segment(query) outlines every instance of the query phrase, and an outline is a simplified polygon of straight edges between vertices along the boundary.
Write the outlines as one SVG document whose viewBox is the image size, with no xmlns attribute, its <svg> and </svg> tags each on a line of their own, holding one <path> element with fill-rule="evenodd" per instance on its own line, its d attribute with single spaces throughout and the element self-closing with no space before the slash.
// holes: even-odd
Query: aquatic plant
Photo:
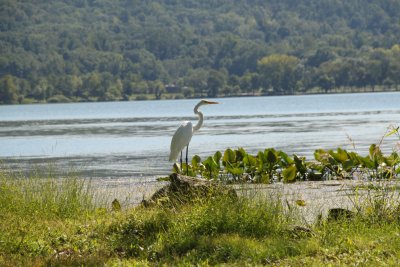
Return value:
<svg viewBox="0 0 400 267">
<path fill-rule="evenodd" d="M 319 149 L 314 152 L 314 159 L 310 161 L 305 158 L 295 154 L 291 156 L 284 152 L 273 148 L 268 148 L 253 155 L 246 152 L 244 148 L 233 149 L 229 148 L 223 152 L 217 151 L 214 155 L 202 160 L 200 156 L 195 155 L 188 166 L 184 165 L 184 169 L 188 168 L 188 174 L 191 176 L 198 176 L 230 183 L 246 182 L 253 183 L 271 183 L 277 181 L 281 181 L 288 183 L 297 181 L 316 180 L 343 179 L 352 179 L 356 176 L 366 179 L 387 179 L 398 178 L 400 174 L 400 158 L 399 153 L 393 152 L 389 155 L 384 155 L 381 150 L 379 145 L 372 144 L 369 149 L 369 154 L 364 156 L 352 151 L 348 151 L 341 148 L 334 150 L 327 150 Z M 173 171 L 180 174 L 180 168 L 176 166 Z"/>
</svg>

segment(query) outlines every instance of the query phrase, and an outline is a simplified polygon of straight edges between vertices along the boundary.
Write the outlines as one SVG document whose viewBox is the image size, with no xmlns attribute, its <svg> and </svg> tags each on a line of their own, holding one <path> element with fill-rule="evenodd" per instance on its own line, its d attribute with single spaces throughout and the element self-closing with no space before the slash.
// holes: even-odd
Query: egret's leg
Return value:
<svg viewBox="0 0 400 267">
<path fill-rule="evenodd" d="M 182 174 L 182 152 L 181 150 L 180 157 L 180 168 Z"/>
<path fill-rule="evenodd" d="M 188 149 L 189 143 L 186 148 L 186 165 L 187 177 L 188 175 Z"/>
</svg>

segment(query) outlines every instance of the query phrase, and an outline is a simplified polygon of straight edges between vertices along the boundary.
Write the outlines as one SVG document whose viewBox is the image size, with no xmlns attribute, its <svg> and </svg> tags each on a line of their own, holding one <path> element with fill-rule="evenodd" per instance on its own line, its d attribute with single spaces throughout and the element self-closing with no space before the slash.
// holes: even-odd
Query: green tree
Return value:
<svg viewBox="0 0 400 267">
<path fill-rule="evenodd" d="M 307 0 L 255 1 L 251 0 L 235 1 L 137 1 L 73 0 L 35 1 L 35 5 L 24 1 L 3 0 L 0 10 L 0 79 L 11 74 L 20 99 L 25 96 L 45 100 L 54 95 L 62 94 L 70 98 L 120 99 L 120 88 L 115 84 L 118 79 L 123 82 L 122 99 L 126 99 L 133 94 L 155 93 L 153 88 L 149 88 L 148 82 L 179 83 L 180 88 L 186 86 L 195 90 L 193 96 L 218 95 L 225 88 L 227 94 L 235 94 L 237 88 L 246 93 L 255 93 L 262 89 L 269 92 L 283 94 L 301 90 L 302 93 L 315 86 L 329 86 L 323 80 L 324 75 L 334 79 L 336 87 L 347 86 L 358 87 L 389 85 L 395 88 L 400 82 L 400 60 L 398 56 L 400 2 L 395 0 L 379 1 Z M 222 80 L 209 74 L 212 70 L 220 71 L 224 81 L 222 86 L 218 85 Z"/>
<path fill-rule="evenodd" d="M 145 43 L 146 49 L 156 56 L 158 58 L 162 60 L 173 58 L 178 54 L 182 43 L 182 41 L 179 35 L 177 35 L 177 31 L 173 31 L 173 29 L 165 28 L 161 28 L 157 27 L 157 28 L 149 30 L 146 36 L 147 36 Z"/>
<path fill-rule="evenodd" d="M 208 91 L 207 93 L 208 97 L 217 97 L 219 92 L 219 90 L 223 88 L 225 84 L 225 79 L 224 74 L 220 71 L 215 70 L 211 70 L 209 73 L 209 78 L 208 76 L 207 83 Z"/>
<path fill-rule="evenodd" d="M 60 80 L 60 82 L 57 89 L 61 91 L 63 95 L 69 97 L 78 96 L 82 96 L 83 94 L 82 89 L 83 83 L 82 79 L 78 76 L 74 75 L 64 75 Z"/>
<path fill-rule="evenodd" d="M 101 100 L 106 101 L 111 101 L 122 100 L 123 98 L 123 87 L 122 83 L 120 79 L 117 79 L 115 82 L 111 83 L 109 83 L 104 93 L 101 97 Z"/>
<path fill-rule="evenodd" d="M 49 97 L 53 95 L 54 91 L 54 88 L 49 82 L 46 78 L 40 78 L 38 79 L 40 80 L 36 81 L 30 96 L 38 100 L 45 100 Z"/>
<path fill-rule="evenodd" d="M 134 88 L 134 93 L 139 94 L 147 94 L 149 90 L 149 86 L 147 82 L 145 81 L 142 81 L 135 83 Z"/>
<path fill-rule="evenodd" d="M 164 84 L 160 81 L 156 81 L 152 83 L 151 84 L 151 88 L 152 86 L 155 97 L 157 100 L 161 99 L 162 94 L 165 92 L 165 88 Z"/>
<path fill-rule="evenodd" d="M 195 96 L 198 96 L 203 97 L 203 92 L 206 90 L 207 86 L 207 82 L 208 72 L 204 69 L 195 69 L 191 71 L 190 70 L 188 77 L 186 77 L 185 82 L 188 86 L 194 88 L 194 92 Z"/>
<path fill-rule="evenodd" d="M 185 98 L 189 98 L 193 97 L 194 93 L 195 92 L 193 88 L 189 87 L 183 87 L 183 94 Z"/>
<path fill-rule="evenodd" d="M 101 79 L 101 78 L 99 74 L 100 73 L 94 72 L 90 74 L 84 82 L 85 91 L 89 92 L 89 95 L 98 97 L 99 96 L 102 94 Z"/>
<path fill-rule="evenodd" d="M 325 48 L 325 49 L 320 48 L 311 56 L 307 59 L 307 65 L 314 67 L 318 67 L 323 63 L 335 59 L 336 57 L 335 53 L 329 48 Z"/>
<path fill-rule="evenodd" d="M 334 78 L 329 76 L 325 74 L 321 76 L 320 77 L 317 82 L 317 85 L 321 88 L 325 90 L 325 94 L 326 93 L 334 87 L 335 83 Z"/>
<path fill-rule="evenodd" d="M 398 43 L 391 48 L 391 54 L 392 54 L 390 58 L 389 65 L 388 75 L 388 79 L 390 79 L 393 81 L 393 85 L 398 89 L 399 84 L 400 86 L 400 74 L 399 76 L 400 70 L 400 46 Z"/>
<path fill-rule="evenodd" d="M 2 79 L 0 85 L 0 102 L 6 104 L 12 104 L 17 102 L 18 98 L 17 87 L 12 76 L 10 75 L 5 75 Z"/>
<path fill-rule="evenodd" d="M 272 54 L 274 55 L 267 56 L 258 61 L 258 67 L 260 76 L 264 90 L 268 90 L 270 86 L 275 93 L 282 93 L 292 91 L 296 84 L 296 68 L 299 63 L 299 59 L 297 57 L 293 56 L 277 54 Z"/>
</svg>

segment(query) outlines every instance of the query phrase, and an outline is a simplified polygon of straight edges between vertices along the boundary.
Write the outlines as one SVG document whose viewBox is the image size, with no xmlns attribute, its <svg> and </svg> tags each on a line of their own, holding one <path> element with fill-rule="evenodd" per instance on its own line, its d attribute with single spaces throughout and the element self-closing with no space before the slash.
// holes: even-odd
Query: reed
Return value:
<svg viewBox="0 0 400 267">
<path fill-rule="evenodd" d="M 67 177 L 61 178 L 56 178 L 52 172 L 44 170 L 43 171 L 37 170 L 26 175 L 22 173 L 12 173 L 4 171 L 0 172 L 0 181 L 1 187 L 0 202 L 2 203 L 0 210 L 2 214 L 14 214 L 26 218 L 34 217 L 49 218 L 69 218 L 79 216 L 84 213 L 94 210 L 93 192 L 90 186 L 90 181 L 79 178 L 71 173 Z"/>
</svg>

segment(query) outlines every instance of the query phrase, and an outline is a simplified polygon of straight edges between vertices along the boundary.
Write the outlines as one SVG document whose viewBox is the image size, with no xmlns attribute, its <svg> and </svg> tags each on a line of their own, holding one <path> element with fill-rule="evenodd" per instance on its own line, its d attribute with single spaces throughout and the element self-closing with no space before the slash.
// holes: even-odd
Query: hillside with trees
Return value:
<svg viewBox="0 0 400 267">
<path fill-rule="evenodd" d="M 267 1 L 255 0 L 220 1 L 168 0 L 143 1 L 135 0 L 78 0 L 28 1 L 2 0 L 0 6 L 0 103 L 24 103 L 32 101 L 54 102 L 63 101 L 103 101 L 153 98 L 177 97 L 226 96 L 248 94 L 300 94 L 316 92 L 332 92 L 338 88 L 350 88 L 354 91 L 375 90 L 397 90 L 400 83 L 400 0 L 271 0 Z"/>
</svg>

